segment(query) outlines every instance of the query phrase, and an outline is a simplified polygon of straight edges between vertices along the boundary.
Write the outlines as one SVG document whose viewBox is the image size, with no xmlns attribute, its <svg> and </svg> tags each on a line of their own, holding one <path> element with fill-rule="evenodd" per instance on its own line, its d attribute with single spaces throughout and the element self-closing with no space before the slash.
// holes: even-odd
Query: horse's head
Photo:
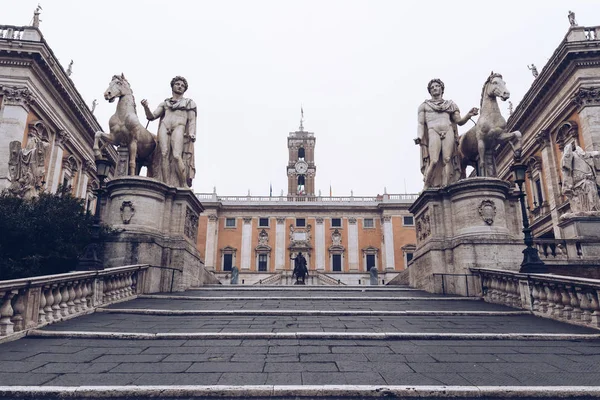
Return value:
<svg viewBox="0 0 600 400">
<path fill-rule="evenodd" d="M 130 86 L 123 74 L 113 76 L 109 86 L 104 93 L 104 99 L 112 103 L 117 97 L 121 97 L 128 94 L 132 94 Z"/>
<path fill-rule="evenodd" d="M 510 93 L 506 87 L 506 83 L 504 82 L 501 74 L 492 72 L 491 73 L 484 86 L 484 94 L 490 97 L 500 97 L 504 102 L 510 98 Z"/>
</svg>

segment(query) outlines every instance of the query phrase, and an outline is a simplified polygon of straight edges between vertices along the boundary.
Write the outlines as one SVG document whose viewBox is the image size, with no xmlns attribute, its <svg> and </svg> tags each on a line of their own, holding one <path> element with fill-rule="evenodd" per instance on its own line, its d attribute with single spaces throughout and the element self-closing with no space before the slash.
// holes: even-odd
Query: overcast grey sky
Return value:
<svg viewBox="0 0 600 400">
<path fill-rule="evenodd" d="M 490 71 L 503 73 L 515 108 L 534 80 L 526 65 L 534 62 L 540 71 L 569 29 L 567 11 L 574 10 L 580 26 L 600 25 L 600 1 L 461 1 L 311 0 L 113 1 L 88 1 L 42 0 L 41 31 L 63 66 L 74 60 L 72 79 L 87 103 L 99 99 L 95 114 L 105 131 L 116 106 L 102 99 L 112 75 L 123 72 L 130 82 L 138 102 L 146 97 L 153 109 L 170 94 L 169 80 L 176 75 L 186 76 L 190 86 L 186 94 L 198 104 L 197 174 L 193 187 L 196 192 L 211 192 L 214 185 L 220 195 L 268 195 L 271 181 L 274 195 L 287 190 L 287 134 L 298 129 L 301 104 L 305 114 L 305 130 L 316 133 L 316 189 L 328 196 L 330 183 L 334 195 L 375 195 L 387 188 L 388 193 L 416 193 L 422 189 L 422 176 L 419 170 L 418 149 L 412 140 L 416 136 L 417 106 L 428 97 L 426 86 L 431 77 L 441 78 L 446 84 L 445 98 L 454 100 L 464 113 L 479 104 L 481 88 Z M 0 24 L 29 25 L 38 0 L 0 0 Z M 500 104 L 508 118 L 508 102 Z M 151 122 L 149 130 L 156 132 L 157 122 Z M 470 121 L 460 129 L 461 133 L 472 126 Z"/>
</svg>

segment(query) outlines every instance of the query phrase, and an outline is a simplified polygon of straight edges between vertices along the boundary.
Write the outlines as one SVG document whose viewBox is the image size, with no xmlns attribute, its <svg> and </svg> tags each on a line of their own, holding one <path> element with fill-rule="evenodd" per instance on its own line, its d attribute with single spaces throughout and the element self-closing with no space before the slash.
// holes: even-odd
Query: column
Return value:
<svg viewBox="0 0 600 400">
<path fill-rule="evenodd" d="M 358 244 L 358 228 L 357 219 L 351 216 L 348 220 L 348 262 L 350 271 L 358 271 L 360 262 Z"/>
<path fill-rule="evenodd" d="M 218 235 L 218 217 L 213 214 L 208 214 L 207 232 L 206 239 L 205 258 L 204 262 L 207 269 L 215 271 L 216 267 L 216 256 L 217 252 L 216 250 Z"/>
<path fill-rule="evenodd" d="M 35 100 L 32 94 L 27 87 L 8 86 L 4 86 L 1 90 L 3 96 L 2 105 L 2 112 L 0 115 L 0 149 L 1 159 L 6 161 L 0 163 L 0 190 L 10 187 L 10 178 L 8 162 L 10 143 L 14 141 L 23 142 L 30 106 Z"/>
<path fill-rule="evenodd" d="M 315 240 L 315 268 L 318 270 L 325 270 L 325 236 L 324 219 L 321 217 L 316 217 Z"/>
<path fill-rule="evenodd" d="M 57 190 L 60 183 L 61 185 L 61 176 L 63 161 L 64 149 L 66 145 L 70 140 L 70 136 L 67 132 L 63 130 L 59 130 L 56 135 L 55 140 L 54 150 L 51 161 L 52 171 L 51 177 L 51 181 L 48 186 L 51 188 L 51 192 L 55 193 Z"/>
<path fill-rule="evenodd" d="M 581 132 L 585 146 L 581 146 L 587 151 L 600 150 L 600 88 L 590 87 L 582 87 L 575 93 L 574 101 L 579 108 L 579 117 Z M 596 165 L 597 169 L 600 166 Z"/>
<path fill-rule="evenodd" d="M 384 237 L 385 263 L 384 267 L 391 270 L 395 269 L 394 246 L 394 238 L 392 222 L 392 216 L 383 216 L 382 221 Z"/>
<path fill-rule="evenodd" d="M 275 249 L 275 270 L 281 270 L 285 269 L 285 237 L 286 233 L 285 220 L 287 220 L 283 217 L 277 217 L 276 220 L 277 221 L 276 226 Z"/>
<path fill-rule="evenodd" d="M 536 135 L 536 139 L 541 149 L 542 163 L 543 174 L 547 189 L 547 199 L 551 215 L 555 238 L 561 238 L 561 230 L 558 226 L 558 221 L 559 217 L 557 209 L 557 201 L 561 195 L 560 187 L 558 187 L 559 178 L 556 171 L 556 162 L 553 148 L 550 144 L 550 135 L 548 130 L 543 130 Z"/>
<path fill-rule="evenodd" d="M 252 246 L 252 217 L 243 217 L 241 253 L 240 269 L 245 270 L 249 270 L 251 266 Z"/>
</svg>

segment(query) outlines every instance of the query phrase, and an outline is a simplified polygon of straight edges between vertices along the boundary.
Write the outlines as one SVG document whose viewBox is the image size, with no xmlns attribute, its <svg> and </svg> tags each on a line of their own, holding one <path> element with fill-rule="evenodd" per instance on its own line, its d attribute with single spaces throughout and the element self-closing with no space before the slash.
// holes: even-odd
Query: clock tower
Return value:
<svg viewBox="0 0 600 400">
<path fill-rule="evenodd" d="M 288 177 L 288 196 L 292 197 L 315 196 L 315 181 L 316 167 L 314 161 L 314 154 L 315 140 L 314 133 L 304 131 L 303 122 L 303 110 L 301 110 L 301 117 L 299 131 L 289 133 L 287 142 L 289 154 L 289 160 L 286 168 Z"/>
</svg>

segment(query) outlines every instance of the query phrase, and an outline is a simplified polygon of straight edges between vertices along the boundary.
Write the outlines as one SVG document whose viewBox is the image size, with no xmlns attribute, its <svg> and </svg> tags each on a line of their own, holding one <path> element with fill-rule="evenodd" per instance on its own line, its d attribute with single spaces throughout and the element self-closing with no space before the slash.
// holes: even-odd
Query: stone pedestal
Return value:
<svg viewBox="0 0 600 400">
<path fill-rule="evenodd" d="M 518 271 L 523 258 L 522 251 L 524 247 L 521 230 L 520 211 L 517 196 L 512 196 L 510 184 L 495 178 L 469 178 L 442 188 L 432 188 L 423 191 L 409 210 L 415 217 L 417 245 L 409 272 L 410 285 L 431 292 L 440 291 L 442 279 L 444 280 L 444 292 L 449 293 L 466 295 L 468 286 L 477 284 L 464 275 L 470 274 L 469 267 L 496 268 Z M 470 294 L 477 287 L 469 287 Z"/>
<path fill-rule="evenodd" d="M 588 260 L 597 262 L 600 257 L 600 212 L 587 212 L 585 213 L 569 213 L 561 216 L 558 226 L 561 230 L 562 238 L 567 240 L 567 254 L 577 254 L 580 261 L 584 261 Z"/>
<path fill-rule="evenodd" d="M 217 281 L 205 269 L 196 246 L 199 214 L 205 209 L 190 189 L 171 187 L 154 179 L 135 176 L 128 176 L 115 179 L 107 183 L 104 206 L 102 210 L 102 222 L 111 226 L 119 232 L 106 241 L 104 255 L 104 267 L 110 267 L 135 264 L 149 264 L 161 268 L 153 268 L 149 278 L 152 291 L 169 291 L 172 283 L 173 290 L 179 291 L 205 283 L 208 279 Z"/>
</svg>

